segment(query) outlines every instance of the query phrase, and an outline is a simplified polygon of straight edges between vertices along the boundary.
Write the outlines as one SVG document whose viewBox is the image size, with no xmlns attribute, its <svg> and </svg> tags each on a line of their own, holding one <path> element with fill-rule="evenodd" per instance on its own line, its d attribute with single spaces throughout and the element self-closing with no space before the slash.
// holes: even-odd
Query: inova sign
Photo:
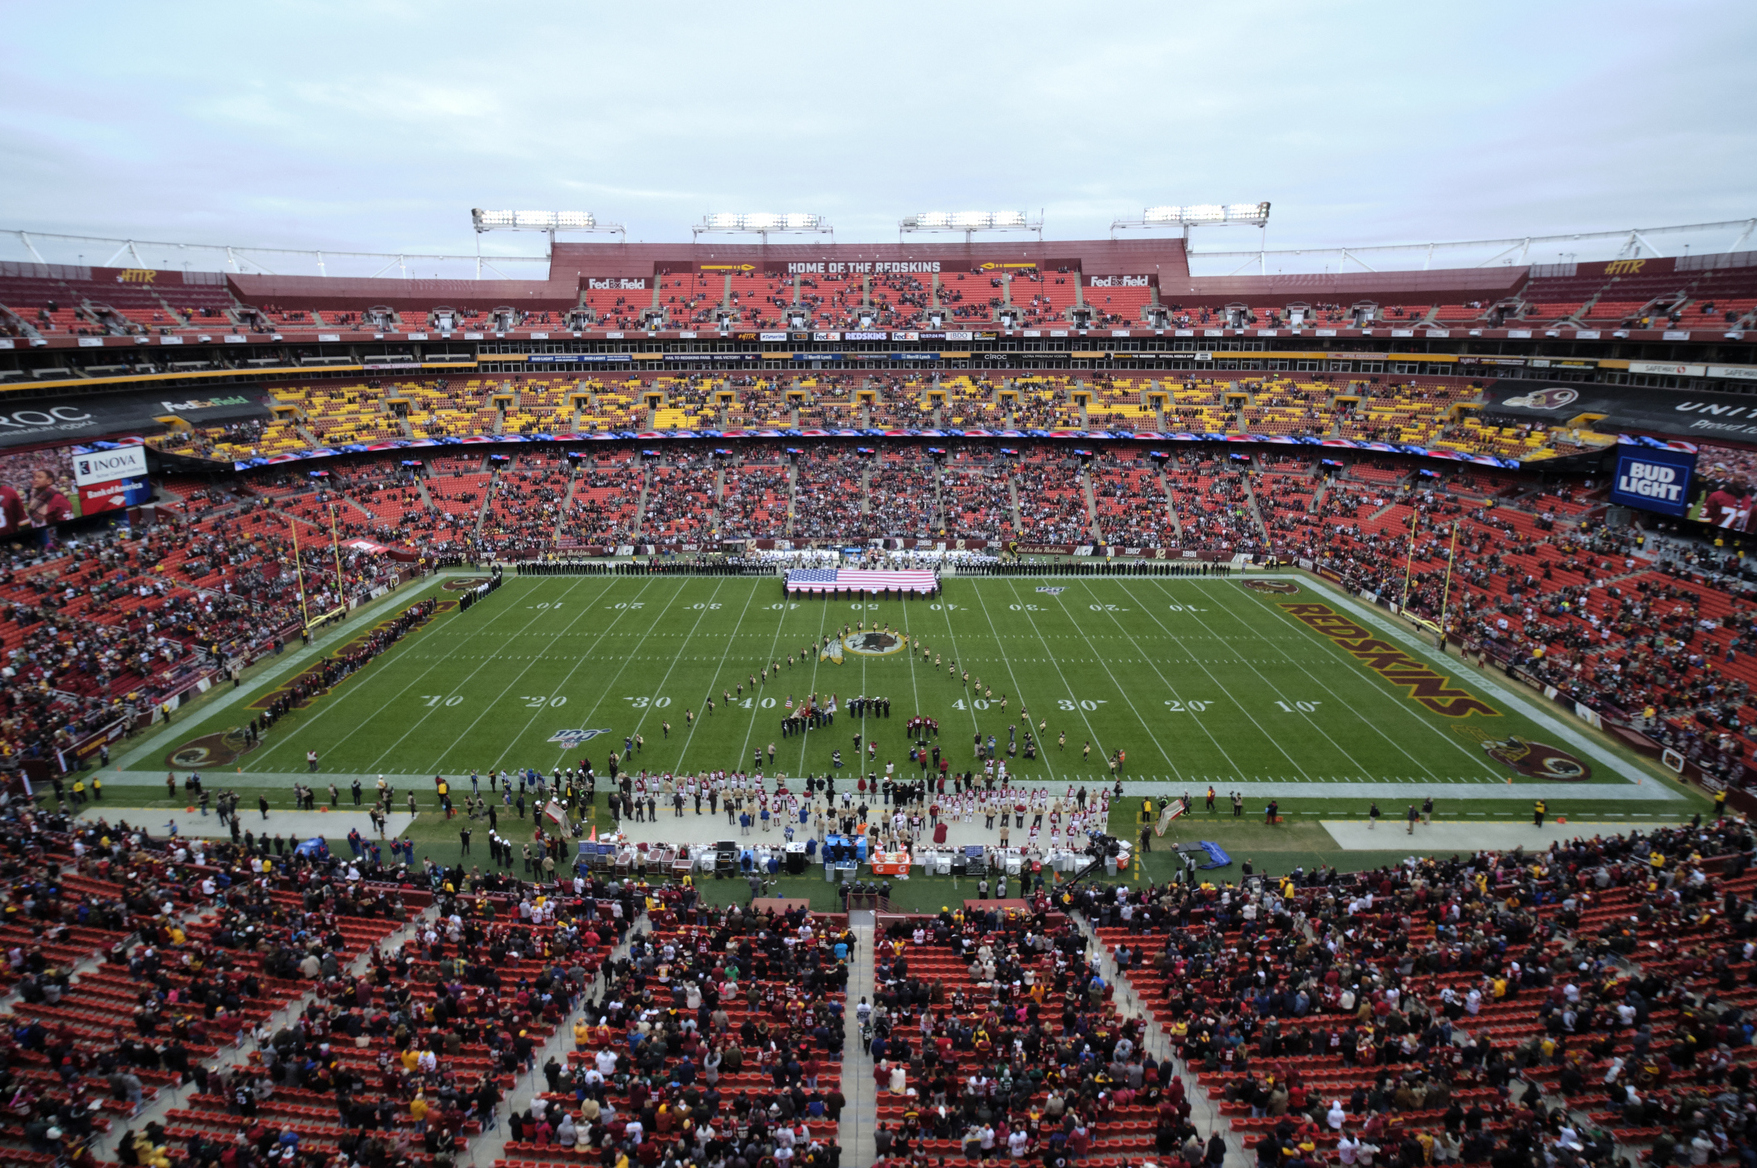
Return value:
<svg viewBox="0 0 1757 1168">
<path fill-rule="evenodd" d="M 130 478 L 144 477 L 148 473 L 144 446 L 133 446 L 112 450 L 78 454 L 73 458 L 75 483 L 80 486 L 110 482 Z"/>
</svg>

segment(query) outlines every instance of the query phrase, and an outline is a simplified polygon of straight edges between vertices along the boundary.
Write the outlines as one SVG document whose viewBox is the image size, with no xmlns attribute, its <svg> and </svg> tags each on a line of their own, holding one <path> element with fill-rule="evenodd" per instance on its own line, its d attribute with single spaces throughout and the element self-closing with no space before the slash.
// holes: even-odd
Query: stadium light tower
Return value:
<svg viewBox="0 0 1757 1168">
<path fill-rule="evenodd" d="M 700 234 L 759 234 L 765 244 L 770 233 L 794 234 L 828 234 L 833 238 L 834 228 L 820 215 L 804 213 L 722 213 L 705 214 L 701 223 L 692 226 L 692 241 L 699 240 Z"/>
<path fill-rule="evenodd" d="M 1265 229 L 1272 204 L 1266 201 L 1255 204 L 1160 206 L 1147 208 L 1139 218 L 1115 220 L 1111 227 L 1112 239 L 1119 229 L 1147 229 L 1180 228 L 1187 245 L 1192 228 L 1199 226 L 1247 225 Z"/>
<path fill-rule="evenodd" d="M 539 231 L 548 235 L 552 256 L 557 232 L 596 232 L 617 234 L 626 243 L 626 229 L 620 224 L 599 222 L 590 212 L 567 212 L 488 210 L 477 208 L 470 211 L 476 239 L 477 279 L 481 278 L 483 262 L 480 249 L 481 235 L 489 231 Z"/>
<path fill-rule="evenodd" d="M 1034 221 L 1023 211 L 1003 211 L 999 212 L 926 212 L 905 217 L 899 221 L 899 242 L 905 233 L 963 231 L 968 244 L 977 231 L 1035 230 L 1041 242 L 1043 222 L 1042 212 Z"/>
<path fill-rule="evenodd" d="M 1116 219 L 1111 226 L 1111 238 L 1115 240 L 1118 229 L 1146 229 L 1179 228 L 1182 232 L 1186 255 L 1190 253 L 1191 230 L 1196 226 L 1254 225 L 1260 230 L 1259 247 L 1256 257 L 1261 271 L 1266 274 L 1266 229 L 1271 203 L 1265 201 L 1257 204 L 1218 204 L 1177 206 L 1165 205 L 1146 208 L 1139 219 Z"/>
</svg>

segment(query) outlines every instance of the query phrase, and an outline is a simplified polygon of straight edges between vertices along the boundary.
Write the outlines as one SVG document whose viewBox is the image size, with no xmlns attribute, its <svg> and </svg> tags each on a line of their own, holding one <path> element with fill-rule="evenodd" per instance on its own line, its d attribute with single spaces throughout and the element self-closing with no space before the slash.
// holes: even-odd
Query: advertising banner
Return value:
<svg viewBox="0 0 1757 1168">
<path fill-rule="evenodd" d="M 1757 442 L 1757 397 L 1742 394 L 1671 390 L 1595 384 L 1547 384 L 1532 381 L 1496 380 L 1485 390 L 1483 414 L 1507 416 L 1559 426 L 1583 415 L 1591 416 L 1589 428 L 1606 433 L 1641 431 L 1700 441 L 1716 438 Z"/>
<path fill-rule="evenodd" d="M 205 398 L 179 399 L 145 393 L 70 395 L 47 402 L 0 410 L 0 447 L 20 446 L 43 442 L 89 440 L 122 433 L 154 433 L 163 428 L 157 418 L 171 416 L 182 417 L 199 426 L 254 417 L 268 418 L 270 412 L 253 390 L 230 390 Z"/>
<path fill-rule="evenodd" d="M 1612 503 L 1684 518 L 1691 507 L 1690 486 L 1697 460 L 1696 451 L 1626 441 L 1619 443 L 1610 499 Z"/>
<path fill-rule="evenodd" d="M 74 483 L 82 487 L 102 484 L 107 485 L 121 479 L 144 477 L 148 471 L 144 446 L 123 446 L 110 450 L 100 450 L 73 456 Z"/>
<path fill-rule="evenodd" d="M 80 517 L 143 503 L 151 500 L 151 489 L 145 477 L 118 478 L 81 484 L 75 480 L 82 461 L 88 469 L 97 463 L 136 466 L 132 458 L 115 459 L 123 450 L 142 451 L 139 446 L 100 450 L 84 446 L 58 445 L 15 454 L 0 455 L 0 538 L 8 537 L 23 529 L 48 527 Z M 139 462 L 144 476 L 144 457 Z"/>
</svg>

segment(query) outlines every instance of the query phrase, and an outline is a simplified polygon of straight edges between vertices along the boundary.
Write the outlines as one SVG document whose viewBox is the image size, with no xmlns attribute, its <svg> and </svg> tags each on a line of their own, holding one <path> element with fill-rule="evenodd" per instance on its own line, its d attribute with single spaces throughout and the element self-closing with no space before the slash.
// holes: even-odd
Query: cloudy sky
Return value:
<svg viewBox="0 0 1757 1168">
<path fill-rule="evenodd" d="M 811 211 L 827 216 L 841 241 L 893 240 L 900 215 L 932 209 L 1042 209 L 1051 237 L 1090 238 L 1148 204 L 1272 200 L 1271 248 L 1475 238 L 1735 219 L 1757 214 L 1752 118 L 1757 7 L 1749 3 L 1286 4 L 490 5 L 363 3 L 112 5 L 68 2 L 7 7 L 0 68 L 0 229 L 365 251 L 468 252 L 470 206 L 594 211 L 646 241 L 688 239 L 688 225 L 710 211 Z M 1243 230 L 1201 241 L 1211 246 L 1255 246 L 1255 233 Z M 500 239 L 498 248 L 533 250 L 536 239 Z"/>
</svg>

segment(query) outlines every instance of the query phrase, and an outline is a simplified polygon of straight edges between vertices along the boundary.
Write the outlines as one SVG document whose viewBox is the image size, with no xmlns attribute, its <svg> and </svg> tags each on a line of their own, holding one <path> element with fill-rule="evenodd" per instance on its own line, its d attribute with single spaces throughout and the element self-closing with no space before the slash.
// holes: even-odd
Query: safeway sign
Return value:
<svg viewBox="0 0 1757 1168">
<path fill-rule="evenodd" d="M 74 455 L 74 477 L 76 485 L 83 486 L 145 476 L 147 472 L 145 447 L 131 446 L 110 450 Z"/>
</svg>

